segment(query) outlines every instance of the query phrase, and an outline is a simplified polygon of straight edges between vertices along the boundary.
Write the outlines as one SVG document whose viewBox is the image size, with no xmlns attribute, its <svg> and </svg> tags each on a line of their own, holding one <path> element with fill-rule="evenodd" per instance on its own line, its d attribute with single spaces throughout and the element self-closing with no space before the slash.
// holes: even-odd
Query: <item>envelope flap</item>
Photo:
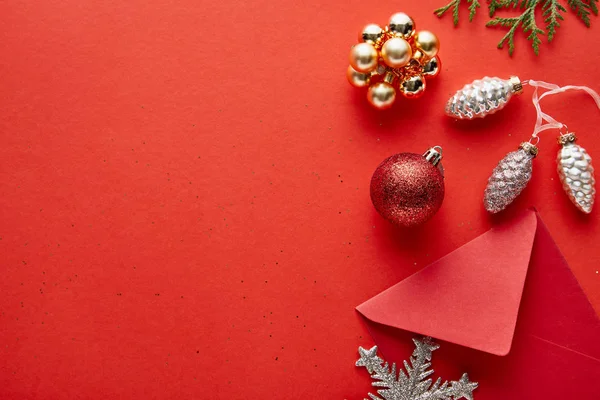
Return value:
<svg viewBox="0 0 600 400">
<path fill-rule="evenodd" d="M 567 349 L 600 361 L 600 320 L 545 225 L 538 215 L 538 221 L 534 246 L 526 281 L 516 329 L 516 335 L 524 334 L 537 338 L 560 348 Z"/>
<path fill-rule="evenodd" d="M 497 355 L 506 355 L 510 351 L 537 226 L 536 212 L 530 210 L 517 221 L 510 224 L 494 228 L 357 307 L 358 311 L 366 318 L 374 322 L 417 333 Z"/>
</svg>

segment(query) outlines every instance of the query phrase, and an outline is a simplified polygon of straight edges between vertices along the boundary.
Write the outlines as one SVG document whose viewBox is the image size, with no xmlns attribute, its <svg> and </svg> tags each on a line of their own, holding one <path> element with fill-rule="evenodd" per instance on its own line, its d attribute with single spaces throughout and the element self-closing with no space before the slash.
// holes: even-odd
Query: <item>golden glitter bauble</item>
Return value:
<svg viewBox="0 0 600 400">
<path fill-rule="evenodd" d="M 438 57 L 437 56 L 427 61 L 423 66 L 423 75 L 427 77 L 436 77 L 439 73 L 441 69 L 441 63 Z"/>
<path fill-rule="evenodd" d="M 388 26 L 389 31 L 392 35 L 404 38 L 408 38 L 414 33 L 415 29 L 415 24 L 411 17 L 404 13 L 400 12 L 391 16 Z"/>
<path fill-rule="evenodd" d="M 381 49 L 381 55 L 386 65 L 387 65 L 393 68 L 401 68 L 408 64 L 412 56 L 412 49 L 409 43 L 405 39 L 396 37 L 388 40 L 384 43 Z"/>
<path fill-rule="evenodd" d="M 369 72 L 376 68 L 378 59 L 378 52 L 372 44 L 366 43 L 359 43 L 352 48 L 350 54 L 350 64 L 356 71 L 361 72 Z"/>
<path fill-rule="evenodd" d="M 382 36 L 383 36 L 384 32 L 383 28 L 376 24 L 367 24 L 362 30 L 359 35 L 359 42 L 365 42 L 373 44 L 377 43 Z"/>
<path fill-rule="evenodd" d="M 380 82 L 373 85 L 371 85 L 368 91 L 368 99 L 371 104 L 375 107 L 379 109 L 386 109 L 390 107 L 394 103 L 396 95 L 396 90 L 388 83 L 384 82 Z"/>
<path fill-rule="evenodd" d="M 425 92 L 426 84 L 424 77 L 420 76 L 421 75 L 417 75 L 408 78 L 402 82 L 400 86 L 400 90 L 403 95 L 408 98 L 417 98 L 421 96 Z"/>
<path fill-rule="evenodd" d="M 436 35 L 429 31 L 420 31 L 416 33 L 415 40 L 415 46 L 424 53 L 427 57 L 431 58 L 436 56 L 439 50 L 440 44 L 438 39 Z"/>
<path fill-rule="evenodd" d="M 347 73 L 347 78 L 350 83 L 351 84 L 356 87 L 365 87 L 369 85 L 370 81 L 370 73 L 364 73 L 356 71 L 352 66 L 348 66 Z"/>
</svg>

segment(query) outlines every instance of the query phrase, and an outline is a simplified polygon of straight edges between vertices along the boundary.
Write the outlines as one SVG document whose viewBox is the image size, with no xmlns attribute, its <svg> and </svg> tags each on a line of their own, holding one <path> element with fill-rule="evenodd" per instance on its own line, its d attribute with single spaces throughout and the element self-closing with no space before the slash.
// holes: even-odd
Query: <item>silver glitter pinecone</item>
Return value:
<svg viewBox="0 0 600 400">
<path fill-rule="evenodd" d="M 537 147 L 527 142 L 522 144 L 518 150 L 508 153 L 498 164 L 493 171 L 489 179 L 484 195 L 484 203 L 486 210 L 492 213 L 496 213 L 501 211 L 511 204 L 527 185 L 532 176 L 532 160 L 537 154 Z"/>
<path fill-rule="evenodd" d="M 496 77 L 485 77 L 480 80 L 476 80 L 472 83 L 465 86 L 460 90 L 447 102 L 445 111 L 448 116 L 460 119 L 468 119 L 481 118 L 494 113 L 505 107 L 514 94 L 521 94 L 523 87 L 518 77 L 512 77 L 508 80 L 504 80 Z"/>
<path fill-rule="evenodd" d="M 569 133 L 559 138 L 559 142 L 563 147 L 559 150 L 557 160 L 558 167 L 557 170 L 564 189 L 570 199 L 579 210 L 585 213 L 590 213 L 594 204 L 595 192 L 595 187 L 594 170 L 592 164 L 592 159 L 585 149 L 575 143 L 577 138 L 573 133 Z"/>
</svg>

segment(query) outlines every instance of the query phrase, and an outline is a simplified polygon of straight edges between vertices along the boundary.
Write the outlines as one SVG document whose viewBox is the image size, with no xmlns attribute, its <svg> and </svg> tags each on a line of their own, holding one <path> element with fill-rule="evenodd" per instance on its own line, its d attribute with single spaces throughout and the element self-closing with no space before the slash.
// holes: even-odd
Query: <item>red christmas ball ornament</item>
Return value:
<svg viewBox="0 0 600 400">
<path fill-rule="evenodd" d="M 443 168 L 440 162 L 442 157 L 442 148 L 436 145 L 422 155 L 413 153 L 402 153 L 394 155 L 384 160 L 376 169 L 371 180 L 370 191 L 372 203 L 379 214 L 394 224 L 406 227 L 410 227 L 422 224 L 431 218 L 439 209 L 443 203 L 445 189 L 444 185 Z"/>
</svg>

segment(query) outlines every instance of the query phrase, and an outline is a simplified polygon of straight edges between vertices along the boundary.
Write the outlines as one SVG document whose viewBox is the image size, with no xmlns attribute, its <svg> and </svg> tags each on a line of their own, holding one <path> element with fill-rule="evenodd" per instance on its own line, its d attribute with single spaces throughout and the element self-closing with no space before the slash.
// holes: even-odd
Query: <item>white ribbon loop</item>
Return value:
<svg viewBox="0 0 600 400">
<path fill-rule="evenodd" d="M 575 86 L 571 85 L 560 87 L 557 85 L 541 81 L 529 80 L 529 85 L 535 88 L 532 97 L 532 101 L 536 110 L 537 115 L 536 124 L 532 136 L 534 138 L 538 138 L 538 134 L 544 130 L 553 129 L 559 129 L 566 128 L 566 125 L 556 120 L 552 117 L 541 110 L 540 102 L 545 97 L 571 90 L 578 90 L 583 91 L 590 95 L 594 100 L 598 108 L 600 109 L 600 95 L 592 89 L 586 86 Z M 549 90 L 539 96 L 538 91 L 540 88 Z"/>
</svg>

